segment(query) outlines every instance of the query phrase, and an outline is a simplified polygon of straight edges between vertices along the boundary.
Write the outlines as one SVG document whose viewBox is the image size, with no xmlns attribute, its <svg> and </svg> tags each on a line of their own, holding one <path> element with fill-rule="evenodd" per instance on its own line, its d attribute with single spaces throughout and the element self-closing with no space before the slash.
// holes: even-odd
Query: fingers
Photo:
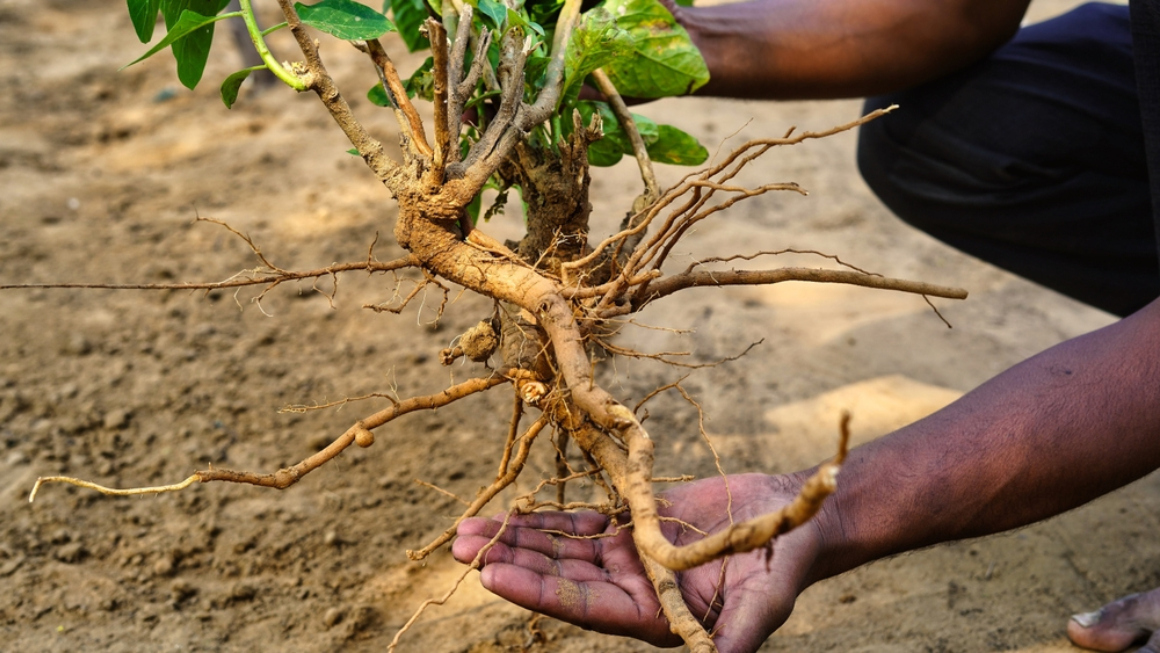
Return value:
<svg viewBox="0 0 1160 653">
<path fill-rule="evenodd" d="M 650 602 L 648 594 L 632 593 L 613 583 L 599 580 L 578 582 L 572 579 L 551 575 L 545 575 L 521 566 L 503 563 L 497 563 L 486 566 L 481 573 L 481 581 L 485 588 L 509 601 L 531 610 L 603 633 L 636 637 L 657 645 L 674 645 L 680 641 L 668 630 L 667 621 L 658 617 L 660 612 L 654 595 Z"/>
<path fill-rule="evenodd" d="M 484 566 L 507 564 L 527 569 L 537 574 L 559 576 L 576 582 L 609 581 L 608 572 L 589 559 L 557 558 L 537 551 L 501 543 L 497 543 L 490 548 L 482 561 Z M 470 563 L 481 548 L 487 545 L 491 538 L 481 536 L 461 535 L 453 546 L 453 555 L 462 562 Z"/>
<path fill-rule="evenodd" d="M 720 653 L 727 653 L 756 651 L 775 629 L 788 618 L 788 610 L 783 614 L 775 614 L 776 606 L 771 604 L 768 589 L 743 585 L 738 587 L 727 589 L 722 609 L 716 621 L 717 625 L 714 640 Z"/>
<path fill-rule="evenodd" d="M 499 542 L 509 547 L 536 552 L 554 559 L 577 559 L 599 563 L 599 543 L 593 539 L 576 539 L 602 534 L 609 523 L 606 517 L 595 513 L 537 513 L 531 515 L 515 516 L 511 518 Z M 481 518 L 473 518 L 462 521 L 457 530 L 459 537 L 453 548 L 453 553 L 459 561 L 469 563 L 483 546 L 499 532 L 503 522 Z M 545 532 L 541 529 L 570 534 L 576 537 Z"/>
<path fill-rule="evenodd" d="M 1082 647 L 1100 651 L 1116 652 L 1125 650 L 1137 641 L 1141 641 L 1160 626 L 1160 588 L 1149 592 L 1127 596 L 1107 604 L 1095 612 L 1074 615 L 1068 623 L 1068 636 L 1073 642 Z M 1154 643 L 1149 639 L 1149 646 L 1160 653 L 1160 640 Z"/>
</svg>

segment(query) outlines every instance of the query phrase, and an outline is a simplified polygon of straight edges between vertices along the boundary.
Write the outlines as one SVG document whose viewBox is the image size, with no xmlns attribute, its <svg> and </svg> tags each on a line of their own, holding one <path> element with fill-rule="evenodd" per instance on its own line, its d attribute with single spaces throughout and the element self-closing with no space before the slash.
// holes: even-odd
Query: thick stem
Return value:
<svg viewBox="0 0 1160 653">
<path fill-rule="evenodd" d="M 240 0 L 241 14 L 256 51 L 267 68 L 279 79 L 295 90 L 300 92 L 307 89 L 307 85 L 298 76 L 283 68 L 269 50 L 264 39 L 264 33 L 258 25 L 253 10 L 251 0 Z"/>
</svg>

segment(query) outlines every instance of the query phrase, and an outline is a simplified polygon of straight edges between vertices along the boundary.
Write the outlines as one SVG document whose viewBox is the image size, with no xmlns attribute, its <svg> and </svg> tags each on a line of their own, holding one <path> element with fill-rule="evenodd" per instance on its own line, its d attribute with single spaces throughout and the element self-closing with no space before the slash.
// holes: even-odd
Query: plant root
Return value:
<svg viewBox="0 0 1160 653">
<path fill-rule="evenodd" d="M 58 482 L 94 490 L 106 495 L 119 496 L 166 493 L 182 490 L 197 482 L 206 483 L 216 481 L 248 484 L 279 489 L 284 489 L 298 482 L 304 476 L 337 456 L 354 442 L 363 447 L 371 446 L 374 441 L 373 430 L 402 415 L 422 409 L 436 409 L 468 396 L 484 391 L 508 381 L 504 376 L 497 374 L 490 377 L 472 379 L 450 387 L 440 393 L 394 402 L 392 406 L 358 421 L 326 447 L 295 465 L 270 473 L 260 473 L 210 468 L 196 472 L 181 482 L 170 485 L 122 489 L 109 488 L 73 477 L 55 476 L 38 478 L 29 497 L 29 502 L 33 501 L 43 483 Z"/>
</svg>

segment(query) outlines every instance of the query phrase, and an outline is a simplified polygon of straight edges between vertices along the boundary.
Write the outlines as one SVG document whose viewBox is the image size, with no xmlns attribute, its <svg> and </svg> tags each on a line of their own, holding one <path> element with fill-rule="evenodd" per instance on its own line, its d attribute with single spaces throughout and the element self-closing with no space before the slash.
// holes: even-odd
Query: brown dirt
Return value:
<svg viewBox="0 0 1160 653">
<path fill-rule="evenodd" d="M 459 297 L 437 327 L 430 324 L 437 294 L 397 318 L 360 308 L 392 296 L 391 278 L 344 277 L 332 308 L 329 283 L 278 288 L 256 306 L 254 294 L 53 290 L 0 292 L 0 648 L 7 650 L 381 650 L 422 599 L 442 594 L 460 572 L 445 552 L 417 565 L 402 552 L 422 545 L 449 524 L 457 504 L 412 482 L 416 477 L 470 496 L 494 471 L 510 397 L 501 390 L 436 412 L 413 415 L 385 428 L 371 449 L 349 451 L 286 492 L 217 484 L 165 496 L 119 499 L 61 486 L 47 486 L 33 506 L 25 500 L 37 475 L 72 474 L 117 487 L 176 482 L 206 463 L 268 472 L 310 454 L 384 400 L 305 414 L 278 414 L 278 408 L 376 392 L 425 395 L 476 373 L 469 367 L 440 368 L 437 351 L 488 311 L 485 302 Z M 355 158 L 315 99 L 277 88 L 226 111 L 216 97 L 216 81 L 240 66 L 223 38 L 197 93 L 178 88 L 167 54 L 119 73 L 116 68 L 145 49 L 134 40 L 123 4 L 109 0 L 4 0 L 0 7 L 0 282 L 214 280 L 257 265 L 243 243 L 213 224 L 190 224 L 196 214 L 226 221 L 252 236 L 283 268 L 304 268 L 363 258 L 376 233 L 391 233 L 392 201 Z M 687 349 L 698 363 L 730 356 L 763 337 L 765 343 L 739 361 L 694 373 L 684 384 L 704 405 L 727 471 L 789 471 L 828 456 L 839 409 L 853 408 L 855 437 L 865 440 L 931 410 L 1037 350 L 1109 322 L 1109 318 L 950 250 L 893 219 L 866 190 L 854 169 L 850 134 L 774 153 L 750 173 L 751 180 L 795 180 L 813 196 L 775 195 L 741 206 L 688 240 L 689 251 L 720 254 L 787 247 L 819 248 L 877 272 L 968 287 L 973 295 L 965 304 L 938 303 L 955 328 L 947 330 L 917 298 L 860 289 L 798 286 L 689 293 L 642 316 L 644 323 L 696 330 L 690 335 L 644 329 L 626 333 L 622 342 L 653 350 Z M 940 547 L 872 565 L 808 590 L 788 623 L 763 651 L 1066 651 L 1065 617 L 1122 593 L 1157 585 L 1157 476 L 1081 509 L 1015 534 Z M 433 609 L 403 642 L 405 651 L 650 651 L 645 645 L 542 620 L 543 640 L 530 640 L 528 614 L 489 595 L 471 578 L 448 606 Z M 654 103 L 640 111 L 683 127 L 710 143 L 830 126 L 856 116 L 858 103 L 759 103 L 683 100 Z M 690 407 L 667 395 L 650 406 L 662 473 L 714 473 Z M 599 232 L 609 231 L 638 190 L 631 165 L 623 164 L 594 180 Z M 622 360 L 602 373 L 611 390 L 629 401 L 684 372 Z M 352 97 L 374 81 L 357 55 L 329 42 L 323 51 Z M 356 109 L 385 140 L 393 140 L 388 114 L 356 99 Z M 538 451 L 520 491 L 553 469 L 549 452 Z M 520 219 L 507 215 L 485 227 L 499 237 L 515 235 Z M 1054 13 L 1069 3 L 1037 0 L 1036 15 Z M 375 251 L 383 260 L 398 252 L 382 243 Z"/>
</svg>

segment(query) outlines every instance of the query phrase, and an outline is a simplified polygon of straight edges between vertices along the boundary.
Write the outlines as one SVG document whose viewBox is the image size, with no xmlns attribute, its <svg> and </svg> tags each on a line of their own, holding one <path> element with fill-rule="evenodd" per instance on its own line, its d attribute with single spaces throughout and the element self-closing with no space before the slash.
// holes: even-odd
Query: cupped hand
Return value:
<svg viewBox="0 0 1160 653">
<path fill-rule="evenodd" d="M 484 555 L 481 580 L 485 588 L 518 605 L 598 632 L 635 637 L 660 646 L 675 646 L 682 642 L 671 632 L 633 545 L 631 528 L 626 521 L 592 512 L 570 513 L 553 512 L 512 517 L 500 540 Z M 771 547 L 714 561 L 676 575 L 689 610 L 710 630 L 721 653 L 745 653 L 754 651 L 788 617 L 821 544 L 812 522 L 776 540 Z M 666 521 L 665 535 L 678 546 L 693 541 L 730 525 L 729 498 L 731 493 L 733 521 L 739 521 L 778 509 L 794 498 L 799 482 L 795 479 L 754 474 L 702 480 L 682 485 L 662 494 L 661 514 L 692 526 Z M 499 530 L 503 521 L 475 518 L 461 522 L 452 551 L 457 560 L 469 564 Z"/>
</svg>

